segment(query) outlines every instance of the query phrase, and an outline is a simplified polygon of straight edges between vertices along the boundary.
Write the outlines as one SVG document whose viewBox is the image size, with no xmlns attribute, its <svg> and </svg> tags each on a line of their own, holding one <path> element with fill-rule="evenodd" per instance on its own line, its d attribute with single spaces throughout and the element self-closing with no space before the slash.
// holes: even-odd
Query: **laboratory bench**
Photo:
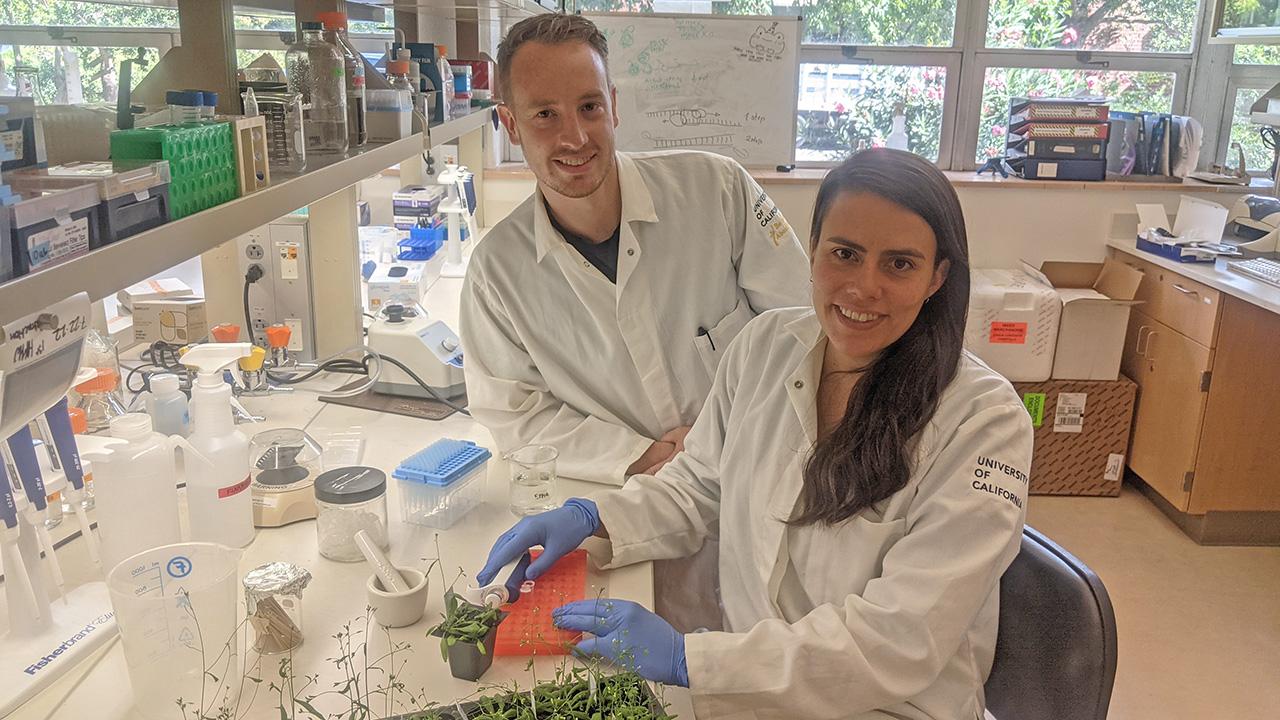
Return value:
<svg viewBox="0 0 1280 720">
<path fill-rule="evenodd" d="M 1122 360 L 1122 371 L 1139 385 L 1128 464 L 1144 493 L 1198 543 L 1280 545 L 1280 356 L 1280 288 L 1229 271 L 1221 258 L 1215 263 L 1183 263 L 1138 250 L 1132 237 L 1110 240 L 1107 254 L 1144 273 L 1136 299 L 1142 302 L 1132 310 Z"/>
<path fill-rule="evenodd" d="M 361 432 L 365 440 L 361 464 L 383 470 L 388 476 L 390 559 L 397 566 L 425 569 L 435 557 L 438 538 L 443 573 L 451 582 L 461 568 L 472 574 L 481 567 L 494 540 L 516 520 L 508 509 L 508 466 L 497 454 L 489 460 L 483 482 L 483 502 L 446 531 L 400 523 L 398 482 L 389 476 L 402 459 L 440 438 L 470 440 L 494 450 L 490 434 L 471 418 L 458 414 L 435 422 L 321 402 L 315 392 L 300 390 L 289 395 L 241 398 L 248 410 L 266 418 L 265 422 L 238 426 L 246 435 L 277 427 L 300 427 L 322 442 L 331 433 Z M 334 636 L 347 622 L 363 628 L 366 604 L 365 584 L 371 573 L 367 563 L 339 563 L 318 555 L 314 520 L 279 528 L 258 530 L 255 541 L 244 550 L 239 565 L 240 575 L 266 562 L 285 560 L 310 570 L 314 578 L 302 594 L 304 643 L 292 654 L 296 677 L 319 672 L 322 685 L 339 679 L 331 661 L 338 648 Z M 117 640 L 72 670 L 9 717 L 16 720 L 93 718 L 103 720 L 143 718 L 133 707 L 124 654 Z M 432 571 L 426 612 L 416 625 L 388 631 L 391 641 L 410 643 L 413 651 L 399 678 L 409 688 L 422 688 L 427 698 L 444 704 L 477 695 L 478 684 L 454 679 L 440 654 L 439 641 L 426 633 L 443 616 L 443 590 L 439 572 Z M 590 570 L 586 597 L 599 595 L 634 600 L 652 609 L 653 587 L 651 565 L 644 563 L 609 571 Z M 522 687 L 551 678 L 562 657 L 538 657 L 534 672 L 526 670 L 527 657 L 498 657 L 480 682 L 484 685 L 517 681 Z M 72 540 L 58 552 L 69 585 L 102 578 L 102 571 L 91 564 L 82 540 Z M 243 718 L 280 718 L 275 694 L 267 690 L 267 681 L 274 679 L 279 656 L 264 656 L 261 671 L 265 679 Z M 601 486 L 560 477 L 557 486 L 558 500 L 599 490 Z M 663 694 L 673 713 L 692 718 L 687 690 L 667 687 Z M 373 623 L 372 644 L 380 648 L 388 637 Z M 255 683 L 246 683 L 247 698 Z M 76 526 L 71 518 L 62 527 Z"/>
<path fill-rule="evenodd" d="M 239 397 L 247 410 L 265 420 L 237 426 L 247 437 L 269 428 L 302 428 L 323 446 L 333 435 L 358 433 L 365 441 L 358 464 L 387 472 L 390 559 L 394 565 L 424 570 L 437 555 L 435 544 L 438 539 L 445 577 L 451 582 L 462 567 L 470 576 L 482 567 L 492 543 L 517 520 L 508 510 L 509 470 L 487 430 L 470 417 L 456 413 L 440 421 L 430 421 L 319 401 L 319 393 L 351 382 L 351 375 L 323 374 L 289 392 Z M 315 520 L 257 532 L 255 541 L 245 549 L 239 564 L 240 575 L 264 563 L 282 559 L 308 569 L 314 577 L 302 595 L 304 644 L 294 653 L 295 677 L 319 671 L 322 681 L 338 679 L 333 663 L 327 661 L 338 649 L 333 635 L 348 621 L 364 622 L 367 599 L 365 585 L 372 572 L 366 563 L 340 563 L 319 556 Z M 399 482 L 390 475 L 401 461 L 441 438 L 473 441 L 493 452 L 483 479 L 483 502 L 446 531 L 399 522 Z M 10 716 L 15 720 L 134 720 L 143 718 L 133 707 L 124 655 L 117 640 L 82 663 Z M 454 679 L 440 654 L 439 641 L 426 635 L 444 614 L 443 589 L 439 573 L 432 571 L 427 608 L 421 621 L 409 627 L 389 631 L 391 640 L 412 644 L 412 658 L 399 678 L 410 688 L 421 688 L 429 699 L 444 704 L 476 695 L 478 684 Z M 631 600 L 653 608 L 653 574 L 649 562 L 608 571 L 589 570 L 585 597 L 600 595 Z M 104 571 L 91 564 L 83 540 L 71 540 L 57 552 L 69 585 L 102 579 Z M 436 317 L 456 325 L 462 280 L 439 279 L 422 300 Z M 481 684 L 517 682 L 527 688 L 536 674 L 526 670 L 527 657 L 498 657 Z M 280 718 L 276 700 L 264 681 L 244 718 Z M 602 490 L 601 485 L 559 477 L 556 490 L 558 500 Z M 687 689 L 665 688 L 664 697 L 676 715 L 694 717 Z M 563 658 L 543 656 L 535 664 L 537 680 L 549 679 Z M 69 515 L 55 531 L 55 540 L 78 531 L 78 523 Z M 265 656 L 263 676 L 273 679 L 278 656 Z M 606 542 L 592 538 L 584 545 L 589 553 Z M 374 640 L 385 644 L 387 638 L 378 629 Z M 126 354 L 128 366 L 141 347 Z M 325 467 L 339 459 L 326 454 Z"/>
</svg>

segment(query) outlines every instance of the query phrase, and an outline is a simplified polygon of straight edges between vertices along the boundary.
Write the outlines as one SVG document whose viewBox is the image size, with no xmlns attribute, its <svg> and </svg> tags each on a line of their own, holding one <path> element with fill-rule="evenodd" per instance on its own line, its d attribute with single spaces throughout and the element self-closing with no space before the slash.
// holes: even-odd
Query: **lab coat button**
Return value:
<svg viewBox="0 0 1280 720">
<path fill-rule="evenodd" d="M 633 256 L 635 252 L 634 248 L 627 250 L 628 257 L 629 256 Z"/>
<path fill-rule="evenodd" d="M 802 389 L 804 386 L 804 381 L 802 380 L 796 380 L 794 383 L 794 387 L 797 389 Z"/>
</svg>

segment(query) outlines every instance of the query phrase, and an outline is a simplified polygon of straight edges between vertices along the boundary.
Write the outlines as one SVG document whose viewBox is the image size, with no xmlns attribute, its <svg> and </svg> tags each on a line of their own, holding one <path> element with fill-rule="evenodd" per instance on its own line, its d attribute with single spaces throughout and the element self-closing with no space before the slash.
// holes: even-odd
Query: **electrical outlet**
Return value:
<svg viewBox="0 0 1280 720">
<path fill-rule="evenodd" d="M 262 260 L 265 255 L 264 247 L 256 243 L 250 243 L 245 248 L 246 257 L 252 260 Z"/>
</svg>

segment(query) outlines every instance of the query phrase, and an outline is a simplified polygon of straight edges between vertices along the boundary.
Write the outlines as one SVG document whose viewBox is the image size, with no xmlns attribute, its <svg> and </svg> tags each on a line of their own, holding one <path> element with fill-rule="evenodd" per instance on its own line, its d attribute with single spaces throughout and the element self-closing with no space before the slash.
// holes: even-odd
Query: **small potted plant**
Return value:
<svg viewBox="0 0 1280 720">
<path fill-rule="evenodd" d="M 508 614 L 495 607 L 477 606 L 465 601 L 451 590 L 445 593 L 446 611 L 443 621 L 430 630 L 429 634 L 440 638 L 442 658 L 448 661 L 452 675 L 456 678 L 473 681 L 477 680 L 491 667 L 498 627 Z"/>
</svg>

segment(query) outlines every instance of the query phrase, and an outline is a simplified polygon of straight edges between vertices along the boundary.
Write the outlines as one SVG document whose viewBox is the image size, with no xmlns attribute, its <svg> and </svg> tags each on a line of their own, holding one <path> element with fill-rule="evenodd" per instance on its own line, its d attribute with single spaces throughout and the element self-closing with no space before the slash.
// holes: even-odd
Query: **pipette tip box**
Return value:
<svg viewBox="0 0 1280 720">
<path fill-rule="evenodd" d="M 491 455 L 490 451 L 469 441 L 442 439 L 404 460 L 391 475 L 398 480 L 402 521 L 443 530 L 451 526 L 480 502 L 481 484 L 477 480 L 482 474 Z"/>
</svg>

